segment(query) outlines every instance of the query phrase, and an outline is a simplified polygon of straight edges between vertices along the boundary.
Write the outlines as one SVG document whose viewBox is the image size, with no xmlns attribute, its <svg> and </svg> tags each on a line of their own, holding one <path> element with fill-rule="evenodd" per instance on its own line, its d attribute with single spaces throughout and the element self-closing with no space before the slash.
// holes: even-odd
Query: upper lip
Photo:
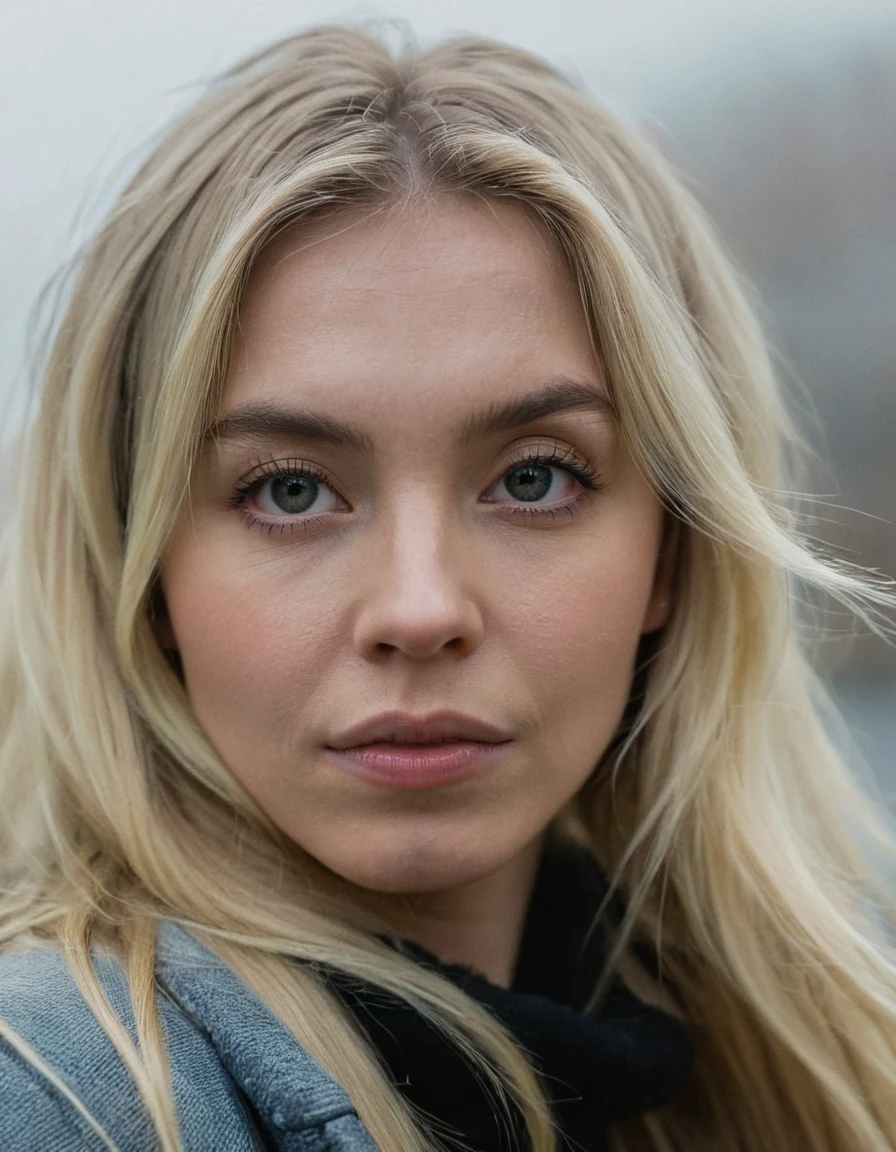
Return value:
<svg viewBox="0 0 896 1152">
<path fill-rule="evenodd" d="M 334 749 L 341 750 L 377 742 L 416 744 L 430 744 L 454 740 L 464 740 L 493 743 L 504 742 L 512 738 L 507 733 L 479 719 L 456 712 L 444 711 L 418 716 L 393 710 L 365 720 L 350 728 L 328 746 Z"/>
</svg>

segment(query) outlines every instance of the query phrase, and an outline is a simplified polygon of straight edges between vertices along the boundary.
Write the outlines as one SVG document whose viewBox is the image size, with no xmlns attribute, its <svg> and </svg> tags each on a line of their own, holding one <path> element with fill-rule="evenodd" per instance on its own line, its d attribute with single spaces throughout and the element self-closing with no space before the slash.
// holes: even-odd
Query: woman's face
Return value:
<svg viewBox="0 0 896 1152">
<path fill-rule="evenodd" d="M 170 621 L 164 633 L 180 652 L 187 692 L 199 721 L 224 762 L 280 830 L 334 873 L 360 887 L 382 893 L 436 892 L 473 882 L 521 859 L 589 776 L 616 731 L 629 693 L 639 638 L 666 622 L 669 566 L 660 556 L 661 506 L 623 446 L 610 410 L 576 287 L 547 233 L 516 205 L 445 195 L 402 212 L 347 212 L 284 232 L 263 253 L 248 284 L 219 418 L 196 467 L 190 494 L 163 559 L 162 580 Z M 369 743 L 365 752 L 334 750 L 359 723 L 392 711 L 425 718 L 447 710 L 486 722 L 503 743 L 453 741 L 441 751 Z M 404 730 L 406 740 L 453 734 Z"/>
</svg>

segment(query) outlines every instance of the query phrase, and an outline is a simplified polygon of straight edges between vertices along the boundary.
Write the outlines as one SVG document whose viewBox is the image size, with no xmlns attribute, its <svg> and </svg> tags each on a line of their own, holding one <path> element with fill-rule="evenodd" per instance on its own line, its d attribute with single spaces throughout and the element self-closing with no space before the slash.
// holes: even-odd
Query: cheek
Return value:
<svg viewBox="0 0 896 1152">
<path fill-rule="evenodd" d="M 625 673 L 627 660 L 617 669 L 616 654 L 636 651 L 652 596 L 656 553 L 652 534 L 646 533 L 643 541 L 605 535 L 582 541 L 582 546 L 572 550 L 564 557 L 554 557 L 550 567 L 530 573 L 524 583 L 527 591 L 518 609 L 522 633 L 539 639 L 536 650 L 546 661 L 568 666 L 572 659 L 584 670 L 598 665 L 606 676 L 617 671 Z"/>
<path fill-rule="evenodd" d="M 198 720 L 226 760 L 237 763 L 243 759 L 237 746 L 251 743 L 264 734 L 268 739 L 302 712 L 302 703 L 310 698 L 328 660 L 328 642 L 336 630 L 332 591 L 327 597 L 312 578 L 299 581 L 275 561 L 244 566 L 214 562 L 204 549 L 173 554 L 163 574 L 163 589 L 190 700 Z"/>
<path fill-rule="evenodd" d="M 658 532 L 646 531 L 634 539 L 622 531 L 602 534 L 570 552 L 565 563 L 553 565 L 547 578 L 531 571 L 526 598 L 518 605 L 514 663 L 528 670 L 525 675 L 538 706 L 543 732 L 564 745 L 566 754 L 586 766 L 595 753 L 599 756 L 614 735 L 629 697 L 646 615 L 652 598 Z"/>
</svg>

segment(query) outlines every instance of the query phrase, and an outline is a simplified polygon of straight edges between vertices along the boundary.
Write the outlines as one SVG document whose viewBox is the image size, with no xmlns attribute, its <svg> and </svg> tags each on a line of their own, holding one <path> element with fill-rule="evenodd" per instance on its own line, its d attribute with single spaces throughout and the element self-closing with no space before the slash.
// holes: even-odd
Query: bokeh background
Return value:
<svg viewBox="0 0 896 1152">
<path fill-rule="evenodd" d="M 818 452 L 810 487 L 821 497 L 819 533 L 841 556 L 896 575 L 896 0 L 579 0 L 531 6 L 505 0 L 393 0 L 388 5 L 338 6 L 325 0 L 154 0 L 34 0 L 6 7 L 0 44 L 0 155 L 6 176 L 0 183 L 0 404 L 3 466 L 12 468 L 10 447 L 23 418 L 29 373 L 29 317 L 38 293 L 98 222 L 165 122 L 217 71 L 273 39 L 316 23 L 398 20 L 423 43 L 461 31 L 487 34 L 539 52 L 650 131 L 676 163 L 715 219 L 736 262 L 751 279 L 801 425 Z M 845 738 L 871 765 L 887 800 L 896 807 L 896 650 L 841 622 L 821 652 L 849 722 Z"/>
</svg>

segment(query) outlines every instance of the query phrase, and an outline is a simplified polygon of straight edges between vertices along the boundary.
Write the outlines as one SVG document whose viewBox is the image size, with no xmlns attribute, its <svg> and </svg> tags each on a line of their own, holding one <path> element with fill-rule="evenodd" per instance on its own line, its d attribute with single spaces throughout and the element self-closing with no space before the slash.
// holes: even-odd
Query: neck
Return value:
<svg viewBox="0 0 896 1152">
<path fill-rule="evenodd" d="M 459 964 L 473 969 L 501 987 L 509 988 L 512 983 L 529 903 L 541 857 L 544 837 L 539 836 L 497 871 L 464 885 L 443 891 L 420 893 L 376 901 L 378 908 L 389 921 L 395 933 L 418 944 L 447 964 Z"/>
</svg>

